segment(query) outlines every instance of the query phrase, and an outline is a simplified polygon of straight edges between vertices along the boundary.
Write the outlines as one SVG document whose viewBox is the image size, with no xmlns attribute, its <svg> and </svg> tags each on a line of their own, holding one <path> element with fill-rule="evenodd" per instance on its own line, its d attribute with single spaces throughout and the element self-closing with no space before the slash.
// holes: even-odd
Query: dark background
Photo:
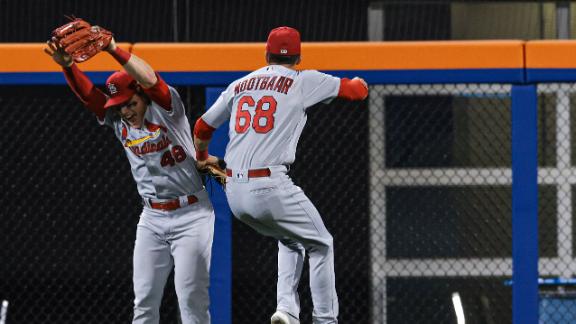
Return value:
<svg viewBox="0 0 576 324">
<path fill-rule="evenodd" d="M 66 86 L 1 86 L 0 91 L 0 126 L 3 130 L 0 158 L 0 176 L 4 188 L 0 202 L 0 299 L 10 300 L 9 323 L 127 323 L 132 317 L 132 251 L 141 204 L 123 151 L 110 130 L 99 126 L 94 117 L 85 110 Z M 269 30 L 280 25 L 290 25 L 301 30 L 303 41 L 366 40 L 366 3 L 362 1 L 127 1 L 0 1 L 0 42 L 43 42 L 48 38 L 52 29 L 65 22 L 64 14 L 77 16 L 110 29 L 118 41 L 135 42 L 265 42 Z M 335 239 L 337 276 L 341 301 L 342 322 L 352 318 L 364 323 L 369 318 L 369 293 L 365 170 L 361 167 L 366 161 L 366 130 L 362 130 L 368 116 L 362 104 L 351 106 L 338 102 L 330 106 L 313 108 L 298 151 L 299 163 L 294 164 L 291 174 L 317 205 Z M 233 323 L 264 323 L 275 310 L 276 262 L 276 242 L 262 237 L 234 219 L 233 230 Z M 180 87 L 180 92 L 188 106 L 191 123 L 204 111 L 204 87 Z M 177 323 L 177 306 L 173 285 L 168 283 L 162 308 L 162 323 Z M 311 305 L 307 272 L 302 279 L 303 322 L 310 322 Z M 353 129 L 326 125 L 325 115 L 339 124 L 356 125 Z M 350 150 L 344 156 L 338 148 L 344 140 Z M 333 197 L 343 197 L 334 204 Z"/>
<path fill-rule="evenodd" d="M 3 188 L 0 203 L 0 298 L 10 300 L 9 323 L 128 323 L 132 315 L 132 251 L 141 204 L 123 151 L 110 130 L 100 127 L 93 116 L 85 110 L 66 86 L 1 86 L 0 91 L 0 176 Z M 52 30 L 66 21 L 63 15 L 74 15 L 112 30 L 118 42 L 264 42 L 269 31 L 276 26 L 287 25 L 300 29 L 303 41 L 366 41 L 368 33 L 368 0 L 304 0 L 282 1 L 258 0 L 176 0 L 170 1 L 134 0 L 68 1 L 0 0 L 0 42 L 45 42 Z M 336 100 L 329 105 L 320 105 L 311 109 L 290 175 L 316 205 L 334 238 L 337 288 L 340 299 L 340 323 L 371 323 L 372 300 L 368 177 L 369 144 L 367 103 L 352 103 Z M 488 219 L 504 229 L 494 237 L 489 231 L 475 237 L 477 224 L 445 220 L 453 216 L 483 216 L 479 210 L 459 210 L 458 203 L 467 206 L 469 197 L 457 191 L 433 192 L 424 187 L 413 191 L 391 187 L 387 195 L 398 198 L 388 206 L 387 254 L 399 258 L 467 256 L 510 256 L 510 219 L 489 215 Z M 453 101 L 450 96 L 419 97 L 399 96 L 386 99 L 386 161 L 389 167 L 444 167 L 458 164 L 452 150 L 456 135 Z M 501 284 L 503 278 L 466 278 L 399 278 L 388 280 L 389 323 L 455 323 L 448 301 L 450 292 L 460 288 L 466 301 L 478 306 L 479 298 L 465 296 L 479 291 L 491 298 L 496 313 L 508 323 L 510 316 L 510 290 Z M 260 236 L 245 225 L 233 220 L 233 323 L 267 323 L 276 305 L 276 241 Z M 451 38 L 450 1 L 382 1 L 385 8 L 384 40 L 442 40 Z M 192 124 L 205 108 L 203 87 L 179 87 Z M 163 302 L 161 323 L 177 323 L 177 303 L 170 277 Z M 471 196 L 489 196 L 502 213 L 509 217 L 510 193 L 505 187 Z M 307 266 L 300 287 L 302 302 L 301 323 L 311 323 L 312 304 L 309 296 Z M 467 309 L 478 319 L 470 323 L 491 323 L 491 315 L 480 315 L 478 308 Z M 448 230 L 471 234 L 466 237 L 436 239 Z M 496 166 L 507 166 L 508 158 L 495 157 L 506 162 Z"/>
</svg>

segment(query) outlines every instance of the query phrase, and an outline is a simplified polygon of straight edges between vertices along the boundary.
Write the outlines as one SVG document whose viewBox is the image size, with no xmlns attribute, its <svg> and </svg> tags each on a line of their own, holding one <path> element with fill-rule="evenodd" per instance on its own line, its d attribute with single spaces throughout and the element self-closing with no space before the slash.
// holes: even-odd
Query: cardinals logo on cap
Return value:
<svg viewBox="0 0 576 324">
<path fill-rule="evenodd" d="M 106 82 L 106 86 L 110 96 L 105 105 L 104 108 L 108 108 L 125 104 L 136 92 L 136 82 L 133 77 L 129 75 L 126 71 L 122 70 L 114 73 L 108 78 Z"/>
<path fill-rule="evenodd" d="M 110 95 L 114 95 L 115 94 L 118 92 L 116 87 L 114 83 L 110 83 L 106 86 L 108 86 L 108 88 Z"/>
</svg>

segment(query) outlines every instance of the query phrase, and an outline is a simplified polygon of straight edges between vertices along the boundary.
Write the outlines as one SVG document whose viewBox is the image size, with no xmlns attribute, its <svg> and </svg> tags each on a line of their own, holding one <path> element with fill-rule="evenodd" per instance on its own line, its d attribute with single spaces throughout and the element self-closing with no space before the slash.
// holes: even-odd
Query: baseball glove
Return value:
<svg viewBox="0 0 576 324">
<path fill-rule="evenodd" d="M 68 54 L 72 57 L 75 62 L 80 63 L 89 59 L 104 49 L 110 44 L 113 34 L 109 31 L 98 26 L 93 26 L 81 18 L 70 18 L 71 21 L 57 28 L 52 31 L 52 41 L 56 43 Z"/>
<path fill-rule="evenodd" d="M 225 189 L 227 177 L 226 172 L 226 164 L 224 160 L 218 158 L 218 165 L 208 165 L 203 168 L 199 170 L 200 174 L 209 178 L 213 179 Z"/>
</svg>

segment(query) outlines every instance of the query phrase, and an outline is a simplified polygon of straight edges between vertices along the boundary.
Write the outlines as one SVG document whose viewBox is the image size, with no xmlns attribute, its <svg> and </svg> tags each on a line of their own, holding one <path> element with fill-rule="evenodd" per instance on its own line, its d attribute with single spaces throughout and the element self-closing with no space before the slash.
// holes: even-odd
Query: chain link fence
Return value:
<svg viewBox="0 0 576 324">
<path fill-rule="evenodd" d="M 458 85 L 406 85 L 372 86 L 369 102 L 365 107 L 339 101 L 312 109 L 308 123 L 299 146 L 298 157 L 291 174 L 316 204 L 335 240 L 337 286 L 341 304 L 341 323 L 456 323 L 455 301 L 460 300 L 467 323 L 508 323 L 512 321 L 511 288 L 507 281 L 512 277 L 511 168 L 511 106 L 509 85 L 462 84 Z M 236 223 L 234 229 L 234 323 L 264 322 L 275 308 L 276 246 L 274 240 L 252 237 L 245 225 Z M 541 190 L 540 244 L 542 256 L 555 254 L 555 210 L 544 202 L 555 194 L 552 187 L 544 186 Z M 307 286 L 307 277 L 303 277 L 300 288 L 303 305 L 301 319 L 303 323 L 310 323 L 311 303 Z M 540 140 L 540 150 L 548 150 L 546 143 Z M 258 292 L 258 298 L 245 292 Z"/>
<path fill-rule="evenodd" d="M 510 85 L 469 84 L 465 85 L 411 85 L 372 86 L 368 102 L 352 103 L 341 100 L 311 108 L 291 175 L 317 206 L 334 238 L 337 283 L 343 323 L 456 323 L 454 296 L 460 297 L 467 323 L 511 323 L 511 287 L 505 283 L 511 276 L 511 220 Z M 123 152 L 112 133 L 102 129 L 64 86 L 11 86 L 0 89 L 0 122 L 5 134 L 0 162 L 0 175 L 6 188 L 1 196 L 0 275 L 0 299 L 10 300 L 9 323 L 128 323 L 132 312 L 131 261 L 135 226 L 141 206 Z M 572 278 L 574 271 L 573 171 L 575 106 L 573 84 L 552 84 L 539 86 L 539 206 L 540 276 L 544 278 Z M 233 323 L 265 323 L 275 308 L 277 242 L 259 235 L 237 220 L 233 225 Z M 541 301 L 546 301 L 541 317 L 553 309 L 559 318 L 573 318 L 571 285 L 542 286 Z M 203 112 L 202 88 L 180 88 L 180 92 L 190 108 L 191 121 Z M 163 302 L 162 323 L 176 323 L 178 310 L 170 277 Z M 301 281 L 302 323 L 310 323 L 312 307 L 306 270 Z"/>
<path fill-rule="evenodd" d="M 3 86 L 0 90 L 0 126 L 3 130 L 0 169 L 3 189 L 0 201 L 0 300 L 9 300 L 7 324 L 30 323 L 127 323 L 131 321 L 134 294 L 132 284 L 132 256 L 137 222 L 142 206 L 123 149 L 110 129 L 98 125 L 94 115 L 86 110 L 66 86 Z M 172 276 L 168 281 L 162 306 L 162 323 L 177 323 L 178 313 Z M 193 88 L 184 88 L 179 91 L 192 110 L 201 112 L 190 95 L 198 91 Z"/>
<path fill-rule="evenodd" d="M 132 313 L 132 254 L 135 230 L 141 206 L 124 153 L 111 131 L 98 125 L 93 115 L 85 110 L 69 90 L 61 86 L 11 86 L 0 89 L 0 122 L 6 134 L 3 152 L 0 156 L 0 174 L 6 187 L 0 201 L 4 207 L 0 212 L 2 221 L 0 241 L 0 299 L 10 300 L 8 323 L 122 323 L 130 321 Z M 291 174 L 316 204 L 335 239 L 338 284 L 343 322 L 368 322 L 370 318 L 370 283 L 368 210 L 368 140 L 368 111 L 366 103 L 351 103 L 337 99 L 330 105 L 320 105 L 310 109 L 309 127 L 305 129 L 298 152 L 298 162 L 293 165 Z M 275 307 L 276 273 L 276 243 L 257 234 L 239 222 L 234 222 L 233 245 L 233 323 L 267 322 Z M 173 285 L 169 277 L 163 301 L 161 323 L 176 323 L 178 310 Z M 190 120 L 194 121 L 203 111 L 202 88 L 180 88 L 180 92 L 190 111 Z M 302 278 L 302 323 L 312 322 L 307 273 Z"/>
<path fill-rule="evenodd" d="M 372 89 L 370 100 L 370 166 L 371 172 L 370 195 L 371 261 L 373 292 L 373 323 L 457 323 L 456 309 L 462 307 L 467 323 L 511 323 L 511 290 L 504 281 L 512 275 L 511 204 L 511 130 L 510 87 L 504 85 L 470 84 L 458 85 L 377 86 Z"/>
<path fill-rule="evenodd" d="M 465 84 L 455 85 L 372 86 L 370 99 L 365 104 L 340 101 L 312 108 L 290 175 L 315 203 L 334 238 L 337 285 L 342 323 L 456 323 L 455 302 L 460 297 L 467 323 L 511 323 L 511 288 L 504 283 L 511 277 L 511 218 L 510 87 L 506 85 Z M 140 202 L 123 152 L 111 132 L 102 129 L 65 86 L 3 86 L 0 90 L 0 124 L 4 132 L 0 168 L 4 189 L 0 202 L 0 299 L 10 300 L 8 323 L 129 323 L 132 312 L 132 250 Z M 270 28 L 287 24 L 301 29 L 304 41 L 364 41 L 370 28 L 366 8 L 378 2 L 384 7 L 383 40 L 530 38 L 555 37 L 554 1 L 516 1 L 501 4 L 495 1 L 366 1 L 362 0 L 265 2 L 193 1 L 105 1 L 88 5 L 61 0 L 43 4 L 27 1 L 0 1 L 0 11 L 7 13 L 0 24 L 0 42 L 43 42 L 54 27 L 63 21 L 62 14 L 74 14 L 114 30 L 120 41 L 143 42 L 263 42 Z M 571 278 L 574 272 L 573 166 L 575 162 L 573 101 L 575 90 L 571 84 L 552 84 L 539 86 L 539 207 L 540 277 Z M 233 323 L 267 323 L 276 305 L 276 242 L 260 236 L 240 222 L 233 221 Z M 542 299 L 559 320 L 570 321 L 576 313 L 567 306 L 573 288 L 567 284 L 542 286 Z M 179 88 L 193 122 L 204 110 L 203 88 Z M 169 277 L 163 301 L 161 323 L 177 323 L 177 300 Z M 306 270 L 301 278 L 302 323 L 311 323 L 312 306 Z M 149 24 L 148 15 L 166 23 Z M 23 22 L 17 17 L 43 17 Z"/>
<path fill-rule="evenodd" d="M 544 223 L 548 226 L 540 226 L 540 244 L 539 275 L 542 279 L 540 287 L 540 320 L 544 323 L 568 323 L 576 321 L 576 304 L 575 283 L 573 278 L 576 273 L 576 265 L 574 258 L 574 201 L 573 194 L 575 179 L 574 158 L 575 146 L 574 142 L 576 115 L 576 87 L 572 84 L 546 84 L 538 86 L 539 102 L 539 167 L 538 176 L 540 201 L 539 214 L 540 224 Z"/>
</svg>

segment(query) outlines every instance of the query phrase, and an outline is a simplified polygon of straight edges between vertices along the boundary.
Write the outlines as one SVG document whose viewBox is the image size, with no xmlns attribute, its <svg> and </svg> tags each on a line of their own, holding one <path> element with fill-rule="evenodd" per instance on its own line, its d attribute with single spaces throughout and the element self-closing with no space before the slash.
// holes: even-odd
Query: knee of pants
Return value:
<svg viewBox="0 0 576 324">
<path fill-rule="evenodd" d="M 305 248 L 304 247 L 301 243 L 290 239 L 279 239 L 280 242 L 287 248 L 294 251 L 304 251 Z"/>
<path fill-rule="evenodd" d="M 329 233 L 328 235 L 321 237 L 318 238 L 307 247 L 310 251 L 317 251 L 326 250 L 330 251 L 333 250 L 333 238 Z"/>
</svg>

